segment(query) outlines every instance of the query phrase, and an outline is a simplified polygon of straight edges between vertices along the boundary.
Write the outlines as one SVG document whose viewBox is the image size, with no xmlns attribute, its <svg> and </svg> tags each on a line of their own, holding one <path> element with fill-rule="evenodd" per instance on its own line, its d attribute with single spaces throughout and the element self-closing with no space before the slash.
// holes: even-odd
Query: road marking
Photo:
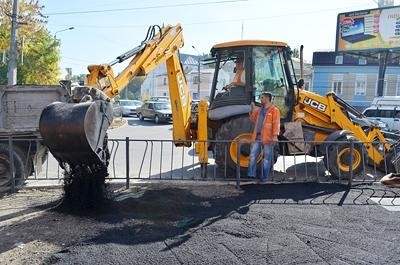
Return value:
<svg viewBox="0 0 400 265">
<path fill-rule="evenodd" d="M 389 211 L 399 211 L 400 213 L 400 198 L 386 197 L 385 198 L 379 197 L 371 197 L 370 200 Z"/>
</svg>

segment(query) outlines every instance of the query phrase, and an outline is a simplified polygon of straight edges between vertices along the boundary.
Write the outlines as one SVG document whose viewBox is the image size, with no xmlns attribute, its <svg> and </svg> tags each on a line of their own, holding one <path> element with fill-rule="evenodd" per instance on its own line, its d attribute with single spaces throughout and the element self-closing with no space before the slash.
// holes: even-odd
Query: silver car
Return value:
<svg viewBox="0 0 400 265">
<path fill-rule="evenodd" d="M 137 112 L 137 108 L 141 108 L 139 107 L 143 104 L 141 101 L 137 100 L 130 100 L 122 99 L 120 100 L 119 100 L 122 112 L 122 116 L 138 116 Z"/>
</svg>

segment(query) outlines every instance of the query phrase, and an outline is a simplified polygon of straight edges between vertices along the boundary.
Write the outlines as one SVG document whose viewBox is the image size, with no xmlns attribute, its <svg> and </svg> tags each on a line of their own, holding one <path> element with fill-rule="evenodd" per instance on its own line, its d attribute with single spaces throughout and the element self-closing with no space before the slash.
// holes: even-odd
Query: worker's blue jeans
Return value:
<svg viewBox="0 0 400 265">
<path fill-rule="evenodd" d="M 249 165 L 248 170 L 248 177 L 256 177 L 256 169 L 257 159 L 259 156 L 261 150 L 262 144 L 263 146 L 264 155 L 263 162 L 262 171 L 260 175 L 260 179 L 261 181 L 265 181 L 268 179 L 272 164 L 273 149 L 273 145 L 269 144 L 265 144 L 263 145 L 260 141 L 256 141 L 251 144 L 251 149 Z"/>
</svg>

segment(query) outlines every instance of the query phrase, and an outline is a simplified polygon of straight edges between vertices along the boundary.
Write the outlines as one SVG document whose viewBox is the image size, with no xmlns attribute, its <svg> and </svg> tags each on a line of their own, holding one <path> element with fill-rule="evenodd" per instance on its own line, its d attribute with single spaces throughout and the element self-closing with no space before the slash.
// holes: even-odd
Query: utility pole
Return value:
<svg viewBox="0 0 400 265">
<path fill-rule="evenodd" d="M 198 99 L 202 98 L 200 96 L 201 81 L 201 77 L 200 64 L 201 63 L 200 60 L 201 56 L 200 54 L 194 45 L 192 45 L 192 47 L 198 54 L 198 62 L 197 66 L 198 74 Z"/>
<path fill-rule="evenodd" d="M 10 53 L 10 57 L 8 73 L 8 85 L 15 85 L 17 82 L 17 31 L 18 23 L 17 19 L 18 13 L 18 0 L 13 0 L 12 22 L 11 28 L 11 32 Z"/>
<path fill-rule="evenodd" d="M 198 57 L 198 99 L 200 99 L 200 93 L 201 83 L 201 79 L 200 64 L 200 57 Z"/>
<path fill-rule="evenodd" d="M 244 38 L 244 22 L 242 19 L 241 28 L 241 40 L 245 39 Z"/>
</svg>

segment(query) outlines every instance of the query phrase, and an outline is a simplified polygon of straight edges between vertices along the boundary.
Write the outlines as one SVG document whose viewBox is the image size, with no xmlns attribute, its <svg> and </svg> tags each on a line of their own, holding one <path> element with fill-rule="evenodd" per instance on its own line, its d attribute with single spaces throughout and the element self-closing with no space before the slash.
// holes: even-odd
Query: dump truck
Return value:
<svg viewBox="0 0 400 265">
<path fill-rule="evenodd" d="M 15 184 L 17 186 L 23 185 L 24 180 L 34 172 L 40 173 L 43 164 L 46 160 L 48 153 L 48 148 L 43 144 L 39 130 L 39 118 L 44 108 L 51 103 L 55 101 L 61 102 L 66 101 L 69 93 L 67 84 L 63 83 L 59 85 L 32 85 L 0 86 L 0 187 L 0 192 L 10 190 L 12 178 L 11 153 L 14 166 Z"/>
<path fill-rule="evenodd" d="M 244 40 L 221 43 L 213 46 L 211 50 L 211 57 L 204 62 L 215 68 L 209 101 L 200 100 L 197 116 L 191 115 L 191 100 L 184 73 L 179 60 L 179 50 L 184 44 L 182 27 L 179 25 L 155 26 L 150 27 L 145 38 L 139 46 L 119 56 L 109 64 L 93 65 L 88 66 L 87 87 L 82 87 L 74 93 L 74 101 L 54 103 L 44 109 L 40 119 L 40 131 L 47 146 L 65 170 L 79 172 L 83 169 L 94 173 L 99 168 L 107 167 L 109 156 L 106 130 L 110 123 L 111 110 L 110 100 L 118 94 L 130 80 L 136 76 L 145 75 L 162 63 L 166 63 L 173 120 L 173 138 L 176 146 L 191 146 L 193 141 L 197 142 L 196 149 L 202 169 L 207 167 L 209 149 L 213 152 L 216 164 L 230 174 L 235 174 L 238 164 L 244 173 L 248 166 L 252 131 L 255 125 L 249 119 L 250 104 L 254 102 L 260 106 L 259 96 L 264 92 L 272 93 L 275 104 L 281 112 L 281 131 L 279 137 L 280 143 L 275 149 L 276 155 L 310 155 L 324 158 L 325 165 L 332 175 L 345 177 L 361 172 L 365 165 L 363 158 L 378 167 L 389 165 L 390 170 L 398 170 L 398 160 L 395 150 L 396 143 L 388 140 L 378 126 L 364 119 L 363 115 L 332 92 L 324 96 L 299 88 L 291 57 L 292 52 L 289 46 L 283 42 L 260 40 Z M 114 75 L 112 66 L 130 58 L 128 66 L 118 75 Z M 244 66 L 240 71 L 242 82 L 228 82 L 235 78 L 235 63 L 240 61 Z M 292 145 L 305 140 L 308 144 Z M 261 154 L 258 161 L 259 167 L 263 158 Z M 352 153 L 351 142 L 355 143 Z"/>
</svg>

